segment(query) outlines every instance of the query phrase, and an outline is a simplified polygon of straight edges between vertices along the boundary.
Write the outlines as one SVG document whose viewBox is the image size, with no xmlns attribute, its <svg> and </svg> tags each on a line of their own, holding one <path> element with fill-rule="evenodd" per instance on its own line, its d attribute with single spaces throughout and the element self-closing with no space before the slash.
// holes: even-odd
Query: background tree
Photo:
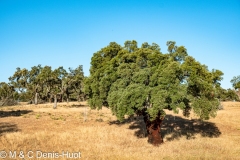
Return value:
<svg viewBox="0 0 240 160">
<path fill-rule="evenodd" d="M 69 81 L 68 82 L 68 86 L 66 91 L 67 97 L 68 100 L 69 98 L 69 94 L 71 94 L 79 101 L 83 100 L 85 95 L 84 94 L 84 82 L 83 84 L 84 80 L 84 76 L 83 67 L 84 66 L 80 65 L 75 69 L 73 69 L 69 68 L 69 72 L 68 77 Z"/>
<path fill-rule="evenodd" d="M 69 68 L 69 73 L 61 66 L 54 70 L 52 70 L 51 66 L 44 66 L 44 68 L 40 65 L 31 67 L 31 70 L 17 68 L 14 74 L 9 78 L 10 82 L 9 85 L 13 87 L 17 94 L 20 99 L 25 101 L 31 99 L 31 103 L 35 102 L 37 105 L 41 100 L 41 103 L 47 101 L 52 102 L 52 98 L 54 101 L 54 108 L 58 107 L 57 106 L 57 101 L 62 101 L 67 100 L 68 102 L 70 95 L 74 99 L 79 101 L 84 99 L 83 85 L 84 77 L 83 68 L 81 64 L 75 69 Z"/>
<path fill-rule="evenodd" d="M 18 67 L 13 75 L 13 76 L 10 77 L 9 80 L 12 86 L 14 86 L 15 89 L 20 92 L 25 92 L 27 90 L 28 86 L 29 75 L 29 71 L 28 70 L 24 68 L 22 69 Z"/>
<path fill-rule="evenodd" d="M 119 120 L 123 121 L 125 115 L 133 115 L 134 113 L 143 114 L 147 129 L 149 142 L 157 145 L 163 142 L 160 132 L 160 126 L 165 114 L 164 109 L 170 109 L 177 113 L 180 109 L 184 110 L 184 115 L 188 116 L 191 109 L 202 119 L 208 119 L 216 116 L 216 112 L 218 108 L 219 103 L 215 93 L 215 87 L 220 84 L 223 73 L 217 70 L 210 72 L 206 66 L 199 63 L 192 57 L 187 55 L 187 49 L 183 46 L 178 47 L 174 41 L 167 42 L 169 54 L 162 54 L 158 45 L 154 43 L 150 45 L 144 42 L 139 49 L 136 41 L 126 41 L 123 47 L 112 41 L 108 46 L 103 48 L 94 54 L 91 60 L 90 76 L 85 80 L 85 91 L 89 98 L 89 104 L 92 109 L 101 109 L 102 105 L 109 107 Z"/>
<path fill-rule="evenodd" d="M 41 65 L 36 66 L 32 67 L 30 71 L 29 72 L 28 77 L 29 75 L 27 82 L 28 85 L 27 86 L 28 91 L 34 94 L 34 102 L 36 106 L 38 103 L 38 101 L 39 93 L 42 92 L 43 86 L 41 85 L 43 85 L 39 77 L 39 73 L 40 74 L 42 69 Z"/>
<path fill-rule="evenodd" d="M 47 95 L 51 102 L 52 97 L 54 99 L 54 103 L 53 108 L 56 109 L 57 107 L 57 101 L 58 95 L 60 100 L 63 95 L 63 81 L 62 81 L 67 74 L 66 70 L 62 67 L 60 67 L 52 71 L 51 67 L 49 66 L 45 66 L 42 70 L 42 71 L 39 76 L 40 76 L 40 80 L 44 85 L 44 89 L 43 91 L 46 97 Z"/>
<path fill-rule="evenodd" d="M 23 95 L 23 94 L 27 95 L 27 93 L 31 93 L 32 94 L 31 99 L 32 102 L 35 102 L 35 104 L 38 104 L 38 99 L 39 93 L 41 90 L 42 89 L 41 82 L 39 79 L 38 75 L 40 74 L 42 68 L 41 65 L 36 66 L 32 67 L 30 71 L 24 68 L 23 69 L 17 68 L 13 76 L 12 75 L 9 79 L 14 88 Z"/>
<path fill-rule="evenodd" d="M 53 108 L 56 109 L 57 107 L 57 96 L 60 95 L 60 98 L 62 96 L 63 92 L 61 92 L 62 82 L 63 82 L 62 79 L 66 76 L 67 72 L 66 71 L 63 67 L 60 67 L 52 71 L 52 78 L 50 82 L 51 88 L 50 92 L 54 97 L 54 104 Z"/>
<path fill-rule="evenodd" d="M 30 102 L 34 102 L 34 92 L 28 88 L 30 87 L 29 80 L 29 72 L 28 70 L 24 68 L 22 69 L 18 67 L 13 75 L 14 76 L 9 77 L 9 79 L 10 83 L 18 94 L 20 99 L 24 99 L 28 101 L 30 100 Z"/>
<path fill-rule="evenodd" d="M 218 86 L 217 88 L 216 86 L 216 92 L 217 98 L 221 101 L 226 101 L 227 99 L 227 93 L 228 91 L 227 90 L 222 88 L 223 87 Z"/>
<path fill-rule="evenodd" d="M 240 87 L 240 76 L 234 76 L 232 80 L 231 81 L 232 85 L 235 89 L 239 89 Z"/>
<path fill-rule="evenodd" d="M 236 91 L 233 89 L 228 88 L 230 89 L 224 89 L 220 87 L 219 86 L 216 90 L 217 98 L 221 101 L 239 101 L 239 96 L 238 96 Z"/>
<path fill-rule="evenodd" d="M 236 91 L 232 89 L 227 89 L 226 98 L 227 101 L 239 101 L 239 97 Z"/>
<path fill-rule="evenodd" d="M 16 101 L 18 98 L 19 97 L 18 92 L 15 91 L 14 86 L 13 86 L 10 84 L 3 82 L 1 82 L 0 85 L 0 106 L 8 105 L 12 105 L 16 104 Z"/>
<path fill-rule="evenodd" d="M 50 102 L 51 102 L 52 96 L 50 93 L 51 89 L 51 84 L 50 84 L 52 77 L 52 71 L 51 66 L 44 66 L 41 70 L 41 71 L 38 76 L 38 78 L 42 85 L 42 90 L 40 94 L 40 97 L 41 95 L 42 99 L 47 100 Z"/>
<path fill-rule="evenodd" d="M 232 84 L 232 85 L 237 93 L 237 94 L 240 100 L 240 76 L 234 76 L 232 80 L 230 81 Z"/>
</svg>

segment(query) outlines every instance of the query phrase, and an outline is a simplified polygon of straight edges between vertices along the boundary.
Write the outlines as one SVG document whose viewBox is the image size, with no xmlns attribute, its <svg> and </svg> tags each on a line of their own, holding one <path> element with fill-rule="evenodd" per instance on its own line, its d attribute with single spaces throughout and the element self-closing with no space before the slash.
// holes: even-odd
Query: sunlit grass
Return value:
<svg viewBox="0 0 240 160">
<path fill-rule="evenodd" d="M 202 137 L 200 133 L 195 135 L 195 139 L 187 139 L 184 136 L 171 140 L 166 139 L 171 136 L 171 132 L 164 137 L 164 143 L 158 147 L 154 147 L 147 143 L 147 138 L 140 138 L 134 134 L 140 129 L 138 127 L 130 129 L 131 122 L 120 124 L 115 124 L 110 122 L 115 122 L 116 118 L 111 113 L 109 109 L 105 108 L 99 111 L 91 110 L 84 101 L 80 106 L 76 103 L 63 103 L 59 104 L 57 109 L 52 109 L 52 104 L 30 105 L 24 105 L 12 107 L 4 107 L 0 109 L 5 111 L 20 110 L 29 110 L 33 111 L 19 116 L 9 116 L 0 118 L 0 150 L 17 150 L 26 152 L 30 150 L 34 152 L 38 150 L 46 152 L 62 152 L 62 150 L 73 152 L 81 152 L 82 159 L 110 159 L 114 160 L 121 159 L 137 159 L 135 160 L 157 159 L 240 159 L 240 103 L 234 102 L 223 102 L 224 110 L 219 111 L 217 117 L 208 121 L 215 124 L 221 133 L 219 137 L 214 138 L 206 137 Z M 169 111 L 167 114 L 172 114 L 181 118 L 181 114 L 176 115 Z M 189 120 L 196 117 L 192 115 Z"/>
</svg>

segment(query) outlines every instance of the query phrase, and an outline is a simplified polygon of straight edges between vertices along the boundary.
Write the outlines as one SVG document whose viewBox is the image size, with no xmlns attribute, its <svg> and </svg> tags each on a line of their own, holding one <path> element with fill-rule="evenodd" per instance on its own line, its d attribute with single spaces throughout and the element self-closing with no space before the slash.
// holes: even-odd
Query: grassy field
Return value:
<svg viewBox="0 0 240 160">
<path fill-rule="evenodd" d="M 30 105 L 21 105 L 9 107 L 0 107 L 0 151 L 6 151 L 9 157 L 9 151 L 17 151 L 16 159 L 20 159 L 17 154 L 23 151 L 25 159 L 29 159 L 27 153 L 35 159 L 41 157 L 41 153 L 64 153 L 81 152 L 81 159 L 87 159 L 91 160 L 98 159 L 108 159 L 112 160 L 123 159 L 137 160 L 182 159 L 240 159 L 240 102 L 223 102 L 224 110 L 219 111 L 217 117 L 203 122 L 198 120 L 193 114 L 188 118 L 182 117 L 182 114 L 174 114 L 168 110 L 162 126 L 162 134 L 164 138 L 164 143 L 157 148 L 147 143 L 146 132 L 142 118 L 138 117 L 128 119 L 123 123 L 119 123 L 111 113 L 109 109 L 105 108 L 99 111 L 95 110 L 90 110 L 85 102 L 79 103 L 70 102 L 72 103 L 59 103 L 57 109 L 52 109 L 52 104 Z M 46 158 L 40 159 L 73 159 L 66 156 L 57 158 L 51 158 L 51 154 Z M 3 156 L 3 152 L 0 152 L 0 156 Z"/>
</svg>

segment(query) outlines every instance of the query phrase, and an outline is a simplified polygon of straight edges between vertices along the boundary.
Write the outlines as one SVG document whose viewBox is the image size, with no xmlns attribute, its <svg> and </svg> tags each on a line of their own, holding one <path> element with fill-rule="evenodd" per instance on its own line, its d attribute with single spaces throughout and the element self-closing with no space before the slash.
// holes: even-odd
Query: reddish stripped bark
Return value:
<svg viewBox="0 0 240 160">
<path fill-rule="evenodd" d="M 159 112 L 158 116 L 154 119 L 156 120 L 150 121 L 150 119 L 148 113 L 144 112 L 143 114 L 144 118 L 144 123 L 145 121 L 148 137 L 148 142 L 154 145 L 155 146 L 159 146 L 162 142 L 163 144 L 163 140 L 161 134 L 161 125 L 164 118 L 163 116 L 162 118 Z"/>
</svg>

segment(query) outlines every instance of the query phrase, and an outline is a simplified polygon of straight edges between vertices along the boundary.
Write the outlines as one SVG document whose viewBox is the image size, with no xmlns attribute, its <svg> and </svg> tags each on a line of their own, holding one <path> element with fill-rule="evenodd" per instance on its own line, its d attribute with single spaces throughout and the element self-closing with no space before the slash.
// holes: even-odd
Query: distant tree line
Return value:
<svg viewBox="0 0 240 160">
<path fill-rule="evenodd" d="M 27 102 L 36 104 L 41 103 L 50 102 L 54 102 L 54 108 L 58 107 L 57 106 L 57 102 L 68 101 L 72 100 L 76 101 L 80 101 L 84 99 L 84 94 L 83 90 L 84 84 L 83 85 L 84 77 L 83 68 L 81 64 L 75 69 L 69 68 L 67 72 L 63 67 L 59 67 L 53 70 L 51 66 L 43 66 L 39 65 L 37 66 L 31 67 L 31 70 L 17 68 L 15 72 L 9 79 L 9 83 L 3 82 L 0 83 L 0 106 L 7 105 L 12 105 L 19 101 Z"/>
<path fill-rule="evenodd" d="M 217 89 L 217 98 L 221 101 L 239 101 L 239 96 L 240 98 L 239 91 L 240 90 L 229 89 L 231 88 L 227 89 L 224 89 L 220 87 L 218 88 Z"/>
<path fill-rule="evenodd" d="M 217 95 L 216 97 L 221 101 L 240 101 L 240 76 L 235 77 L 235 75 L 232 80 L 230 82 L 232 83 L 233 89 L 224 89 L 219 85 L 221 84 L 216 85 L 216 95 Z"/>
</svg>

